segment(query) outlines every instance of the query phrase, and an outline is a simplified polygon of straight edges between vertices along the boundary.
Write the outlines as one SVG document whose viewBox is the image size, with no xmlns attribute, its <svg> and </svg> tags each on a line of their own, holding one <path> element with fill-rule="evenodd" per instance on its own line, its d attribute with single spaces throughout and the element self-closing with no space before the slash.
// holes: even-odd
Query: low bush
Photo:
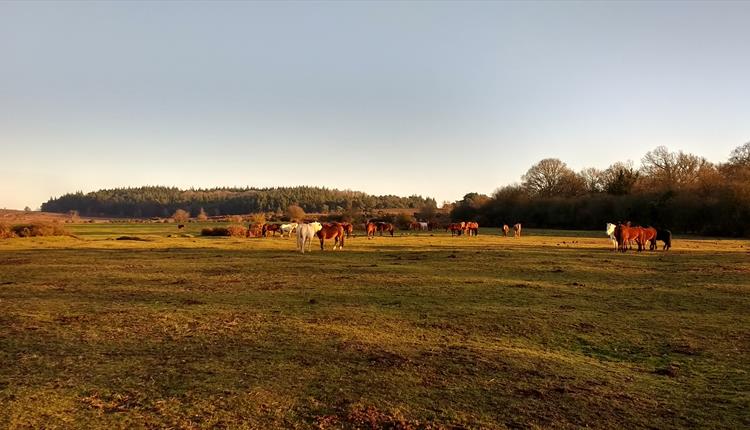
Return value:
<svg viewBox="0 0 750 430">
<path fill-rule="evenodd" d="M 10 225 L 4 223 L 0 223 L 0 239 L 7 238 L 11 238 L 16 236 L 12 229 Z"/>
<path fill-rule="evenodd" d="M 247 228 L 241 225 L 234 224 L 226 227 L 227 233 L 228 231 L 228 236 L 237 237 L 246 237 L 247 235 Z"/>
<path fill-rule="evenodd" d="M 229 236 L 229 233 L 227 228 L 221 227 L 214 227 L 212 228 L 203 228 L 201 231 L 201 235 L 204 236 Z"/>
<path fill-rule="evenodd" d="M 70 234 L 68 230 L 62 225 L 58 223 L 44 222 L 34 222 L 34 223 L 14 225 L 8 229 L 7 225 L 0 228 L 0 237 L 28 237 L 51 236 L 69 236 Z"/>
</svg>

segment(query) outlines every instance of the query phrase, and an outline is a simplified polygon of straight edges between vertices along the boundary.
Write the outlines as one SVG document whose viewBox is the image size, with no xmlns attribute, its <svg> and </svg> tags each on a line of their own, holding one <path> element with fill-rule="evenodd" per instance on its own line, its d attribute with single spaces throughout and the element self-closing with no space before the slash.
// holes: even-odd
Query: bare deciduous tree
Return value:
<svg viewBox="0 0 750 430">
<path fill-rule="evenodd" d="M 643 176 L 648 182 L 650 186 L 659 189 L 668 189 L 666 190 L 678 189 L 695 182 L 700 169 L 705 166 L 708 162 L 705 158 L 680 151 L 678 152 L 671 152 L 664 146 L 660 146 L 655 149 L 646 153 L 642 160 L 641 172 Z"/>
<path fill-rule="evenodd" d="M 604 191 L 604 187 L 603 172 L 596 168 L 591 167 L 589 168 L 585 168 L 578 174 L 583 181 L 585 188 L 586 192 L 593 193 L 598 193 Z"/>
<path fill-rule="evenodd" d="M 617 162 L 613 164 L 608 168 L 602 172 L 603 190 L 609 194 L 618 195 L 630 194 L 630 193 L 640 177 L 640 173 L 634 167 L 632 161 L 625 162 Z"/>
<path fill-rule="evenodd" d="M 729 162 L 735 165 L 750 166 L 750 142 L 748 142 L 736 148 L 731 152 Z"/>
<path fill-rule="evenodd" d="M 549 158 L 542 160 L 530 168 L 522 178 L 524 187 L 532 193 L 541 196 L 550 196 L 560 194 L 567 191 L 565 186 L 570 184 L 572 178 L 575 174 L 565 163 L 558 159 Z"/>
</svg>

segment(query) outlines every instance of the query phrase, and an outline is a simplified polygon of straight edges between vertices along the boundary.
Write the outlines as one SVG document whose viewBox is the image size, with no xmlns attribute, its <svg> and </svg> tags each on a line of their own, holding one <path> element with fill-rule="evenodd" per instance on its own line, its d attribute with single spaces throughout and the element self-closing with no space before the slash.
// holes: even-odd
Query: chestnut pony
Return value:
<svg viewBox="0 0 750 430">
<path fill-rule="evenodd" d="M 316 233 L 320 241 L 321 250 L 324 250 L 324 243 L 325 239 L 334 239 L 334 245 L 333 249 L 335 250 L 338 248 L 343 249 L 344 245 L 344 240 L 345 234 L 343 225 L 338 224 L 324 224 L 321 229 Z"/>
<path fill-rule="evenodd" d="M 478 234 L 479 224 L 476 222 L 467 222 L 465 225 L 465 229 L 466 233 L 470 236 L 477 236 Z"/>
<path fill-rule="evenodd" d="M 394 232 L 394 227 L 392 224 L 383 222 L 378 222 L 377 225 L 377 231 L 379 231 L 381 236 L 383 235 L 383 232 L 390 232 L 390 234 L 393 238 Z"/>
<path fill-rule="evenodd" d="M 628 222 L 627 224 L 618 224 L 615 229 L 614 234 L 621 252 L 627 252 L 629 241 L 635 240 L 638 246 L 638 250 L 639 252 L 645 249 L 647 242 L 651 242 L 650 249 L 655 249 L 657 230 L 652 227 L 648 227 L 644 228 L 639 226 L 631 227 Z"/>
<path fill-rule="evenodd" d="M 348 222 L 342 222 L 341 225 L 343 227 L 346 237 L 349 238 L 354 235 L 353 234 L 354 229 L 353 224 L 352 224 Z"/>
<path fill-rule="evenodd" d="M 375 234 L 377 230 L 377 224 L 374 222 L 368 222 L 366 225 L 366 230 L 368 239 L 370 238 L 374 238 Z"/>
</svg>

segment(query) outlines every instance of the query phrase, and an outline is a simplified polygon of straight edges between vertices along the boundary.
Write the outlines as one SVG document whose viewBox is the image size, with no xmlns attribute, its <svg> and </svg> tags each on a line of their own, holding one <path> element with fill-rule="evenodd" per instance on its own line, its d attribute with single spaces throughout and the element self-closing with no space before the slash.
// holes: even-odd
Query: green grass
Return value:
<svg viewBox="0 0 750 430">
<path fill-rule="evenodd" d="M 484 228 L 478 238 L 452 237 L 442 232 L 348 240 L 344 252 L 294 253 L 294 240 L 166 237 L 178 229 L 170 224 L 84 224 L 70 227 L 77 238 L 35 238 L 0 240 L 0 425 L 4 428 L 128 428 L 151 427 L 308 428 L 455 427 L 738 428 L 750 426 L 750 241 L 678 239 L 670 252 L 614 254 L 602 232 L 529 231 L 523 239 L 503 238 Z M 117 236 L 140 236 L 150 241 L 114 241 Z M 187 233 L 198 234 L 202 224 L 187 224 Z"/>
</svg>

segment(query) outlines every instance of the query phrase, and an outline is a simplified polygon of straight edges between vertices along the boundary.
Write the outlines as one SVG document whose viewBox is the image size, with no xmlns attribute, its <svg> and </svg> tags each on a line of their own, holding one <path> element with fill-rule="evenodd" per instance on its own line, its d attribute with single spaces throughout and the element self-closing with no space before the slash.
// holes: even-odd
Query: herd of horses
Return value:
<svg viewBox="0 0 750 430">
<path fill-rule="evenodd" d="M 658 229 L 651 227 L 631 226 L 631 222 L 621 223 L 616 224 L 610 223 L 606 223 L 606 233 L 608 234 L 613 245 L 613 250 L 624 252 L 632 248 L 633 243 L 635 243 L 639 252 L 645 250 L 648 243 L 650 251 L 657 249 L 657 241 L 663 241 L 663 250 L 670 250 L 672 241 L 672 234 L 670 230 L 662 229 Z"/>
<path fill-rule="evenodd" d="M 344 248 L 345 239 L 353 236 L 354 225 L 346 222 L 321 223 L 317 222 L 283 224 L 273 227 L 264 227 L 263 235 L 267 236 L 268 232 L 280 231 L 283 238 L 284 232 L 289 232 L 288 238 L 295 229 L 297 236 L 297 250 L 304 253 L 306 249 L 310 251 L 312 241 L 315 237 L 319 238 L 321 251 L 325 249 L 325 240 L 334 240 L 333 250 Z M 384 233 L 394 237 L 395 227 L 392 223 L 372 220 L 364 225 L 368 240 L 372 239 L 379 233 L 381 237 Z M 444 230 L 450 231 L 452 236 L 457 235 L 478 236 L 479 224 L 475 222 L 461 222 L 459 223 L 449 223 Z M 408 227 L 412 230 L 432 230 L 438 226 L 434 223 L 420 222 L 414 222 Z M 514 237 L 521 237 L 521 224 L 514 224 Z M 508 236 L 509 226 L 503 225 L 504 236 Z"/>
<path fill-rule="evenodd" d="M 334 240 L 333 250 L 344 248 L 345 239 L 354 236 L 354 224 L 347 222 L 339 222 L 321 223 L 316 221 L 304 223 L 268 224 L 252 225 L 251 229 L 256 235 L 266 237 L 280 233 L 281 237 L 291 238 L 292 234 L 296 233 L 297 241 L 297 250 L 303 253 L 306 247 L 309 252 L 313 239 L 318 238 L 321 250 L 325 249 L 325 240 Z M 670 250 L 672 242 L 672 234 L 669 230 L 650 227 L 632 226 L 630 222 L 616 224 L 606 223 L 606 233 L 612 242 L 613 250 L 624 252 L 636 245 L 639 252 L 647 248 L 654 251 L 657 247 L 657 241 L 663 241 L 663 250 Z M 475 222 L 456 222 L 445 225 L 445 231 L 450 232 L 452 236 L 477 236 L 479 231 L 479 224 Z M 372 220 L 367 222 L 364 226 L 368 239 L 374 238 L 377 234 L 394 236 L 395 226 L 391 223 L 382 221 Z M 436 223 L 418 222 L 412 222 L 409 226 L 409 230 L 431 231 L 438 227 Z M 522 225 L 518 223 L 511 227 L 505 224 L 501 227 L 502 232 L 505 237 L 509 236 L 512 227 L 514 237 L 521 237 Z"/>
</svg>

